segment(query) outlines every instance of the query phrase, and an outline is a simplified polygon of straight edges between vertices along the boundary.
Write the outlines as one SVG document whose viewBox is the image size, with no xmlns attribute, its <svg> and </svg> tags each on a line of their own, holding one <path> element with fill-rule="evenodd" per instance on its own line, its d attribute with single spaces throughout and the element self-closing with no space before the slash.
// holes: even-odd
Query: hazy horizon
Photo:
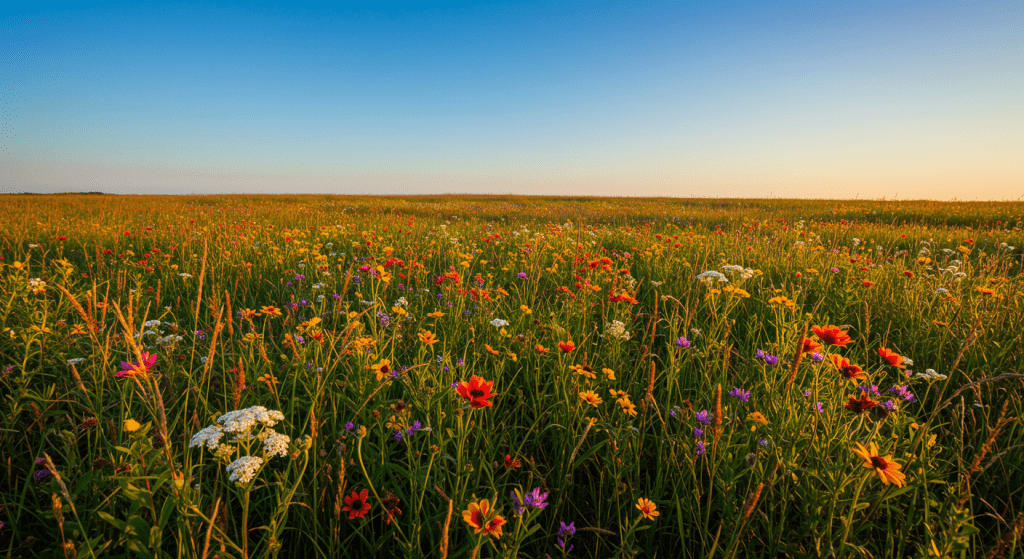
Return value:
<svg viewBox="0 0 1024 559">
<path fill-rule="evenodd" d="M 874 2 L 846 3 L 743 2 L 734 4 L 632 3 L 477 3 L 471 4 L 347 3 L 342 7 L 279 8 L 249 4 L 166 4 L 141 6 L 70 3 L 0 9 L 0 192 L 99 191 L 116 194 L 508 194 L 519 195 L 867 199 L 1014 200 L 1024 196 L 1024 90 L 1024 4 L 1009 2 Z"/>
</svg>

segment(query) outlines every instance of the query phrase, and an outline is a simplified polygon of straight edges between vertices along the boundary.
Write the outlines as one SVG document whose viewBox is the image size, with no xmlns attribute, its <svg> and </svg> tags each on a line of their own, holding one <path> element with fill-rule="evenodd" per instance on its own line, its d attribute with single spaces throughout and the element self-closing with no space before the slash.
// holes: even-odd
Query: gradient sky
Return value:
<svg viewBox="0 0 1024 559">
<path fill-rule="evenodd" d="M 627 196 L 671 196 L 1016 199 L 1024 195 L 1024 4 L 1018 0 L 963 3 L 942 1 L 774 2 L 676 2 L 346 3 L 342 8 L 306 3 L 302 9 L 253 4 L 162 4 L 156 5 L 34 4 L 0 10 L 0 192 L 101 191 L 119 193 L 299 192 L 404 194 L 457 192 Z"/>
</svg>

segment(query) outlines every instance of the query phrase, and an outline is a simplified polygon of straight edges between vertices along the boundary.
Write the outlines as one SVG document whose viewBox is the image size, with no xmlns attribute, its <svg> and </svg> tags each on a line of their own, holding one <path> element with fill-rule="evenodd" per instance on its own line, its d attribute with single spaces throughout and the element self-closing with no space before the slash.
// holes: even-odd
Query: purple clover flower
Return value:
<svg viewBox="0 0 1024 559">
<path fill-rule="evenodd" d="M 711 425 L 711 419 L 714 415 L 706 410 L 702 410 L 696 414 L 696 419 L 701 423 L 705 425 Z"/>
<path fill-rule="evenodd" d="M 345 425 L 345 429 L 348 431 L 353 431 L 355 428 L 355 424 L 352 422 L 347 422 Z"/>
<path fill-rule="evenodd" d="M 693 427 L 693 436 L 696 438 L 703 436 L 704 432 L 701 428 L 697 427 Z"/>
<path fill-rule="evenodd" d="M 755 359 L 761 360 L 768 365 L 778 365 L 779 361 L 778 357 L 770 355 L 759 349 L 756 353 Z"/>
<path fill-rule="evenodd" d="M 520 272 L 516 275 L 521 279 L 526 280 L 528 280 L 528 277 L 526 273 L 524 272 Z"/>
<path fill-rule="evenodd" d="M 691 342 L 681 335 L 674 343 L 677 347 L 685 349 L 691 346 Z"/>
<path fill-rule="evenodd" d="M 823 413 L 825 412 L 824 407 L 822 402 L 817 402 L 814 407 L 815 411 L 819 413 Z"/>
<path fill-rule="evenodd" d="M 700 456 L 705 454 L 706 453 L 706 449 L 704 441 L 697 441 L 696 444 L 696 456 Z"/>
</svg>

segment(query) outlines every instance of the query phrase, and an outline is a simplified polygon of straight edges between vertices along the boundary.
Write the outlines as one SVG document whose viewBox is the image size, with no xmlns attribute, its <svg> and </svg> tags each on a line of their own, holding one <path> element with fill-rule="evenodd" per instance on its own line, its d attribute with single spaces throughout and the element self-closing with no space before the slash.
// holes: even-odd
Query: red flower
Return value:
<svg viewBox="0 0 1024 559">
<path fill-rule="evenodd" d="M 866 391 L 860 393 L 862 394 L 859 400 L 853 396 L 849 396 L 849 402 L 843 406 L 856 414 L 865 413 L 877 405 L 877 402 L 870 399 Z"/>
<path fill-rule="evenodd" d="M 833 365 L 842 377 L 849 380 L 854 381 L 866 378 L 866 375 L 860 367 L 852 363 L 847 359 L 833 353 L 830 357 Z"/>
<path fill-rule="evenodd" d="M 811 353 L 816 352 L 822 348 L 822 345 L 818 343 L 814 338 L 804 338 L 802 343 L 801 354 Z"/>
<path fill-rule="evenodd" d="M 371 506 L 368 500 L 368 490 L 364 489 L 360 492 L 353 491 L 351 495 L 344 498 L 345 506 L 342 510 L 349 512 L 349 519 L 362 518 L 371 510 Z"/>
<path fill-rule="evenodd" d="M 493 402 L 488 400 L 497 394 L 491 391 L 494 381 L 485 381 L 481 376 L 473 375 L 469 382 L 461 382 L 457 389 L 458 394 L 469 401 L 472 408 L 476 409 L 493 406 Z"/>
<path fill-rule="evenodd" d="M 505 455 L 504 461 L 506 468 L 511 469 L 516 469 L 522 466 L 520 460 L 512 459 L 511 455 Z"/>
<path fill-rule="evenodd" d="M 847 344 L 852 341 L 846 330 L 841 330 L 838 326 L 830 325 L 823 328 L 818 326 L 812 327 L 812 331 L 827 345 L 833 345 L 843 347 Z"/>
<path fill-rule="evenodd" d="M 870 287 L 874 285 L 875 285 L 875 283 L 869 280 L 863 280 L 862 284 L 866 287 Z"/>
<path fill-rule="evenodd" d="M 566 342 L 559 342 L 558 346 L 564 353 L 568 353 L 574 351 L 575 347 L 574 343 L 570 340 Z"/>
<path fill-rule="evenodd" d="M 904 370 L 907 366 L 903 364 L 905 358 L 886 348 L 879 348 L 879 354 L 887 364 Z"/>
</svg>

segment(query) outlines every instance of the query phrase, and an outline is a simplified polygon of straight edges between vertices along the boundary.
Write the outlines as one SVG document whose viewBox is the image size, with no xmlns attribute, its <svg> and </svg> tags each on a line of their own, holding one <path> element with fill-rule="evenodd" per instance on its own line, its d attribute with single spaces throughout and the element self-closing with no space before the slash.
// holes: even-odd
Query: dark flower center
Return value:
<svg viewBox="0 0 1024 559">
<path fill-rule="evenodd" d="M 386 374 L 390 372 L 390 370 L 389 366 L 385 365 L 382 365 L 380 368 L 380 372 L 384 374 Z"/>
<path fill-rule="evenodd" d="M 474 389 L 469 392 L 469 393 L 473 398 L 477 398 L 481 397 L 485 395 L 485 392 L 479 389 Z"/>
<path fill-rule="evenodd" d="M 356 499 L 358 500 L 353 500 L 351 505 L 350 505 L 353 510 L 359 510 L 362 508 L 363 504 L 362 500 Z"/>
<path fill-rule="evenodd" d="M 883 470 L 887 468 L 888 464 L 883 458 L 876 456 L 871 457 L 871 462 L 874 468 L 883 469 Z"/>
</svg>

